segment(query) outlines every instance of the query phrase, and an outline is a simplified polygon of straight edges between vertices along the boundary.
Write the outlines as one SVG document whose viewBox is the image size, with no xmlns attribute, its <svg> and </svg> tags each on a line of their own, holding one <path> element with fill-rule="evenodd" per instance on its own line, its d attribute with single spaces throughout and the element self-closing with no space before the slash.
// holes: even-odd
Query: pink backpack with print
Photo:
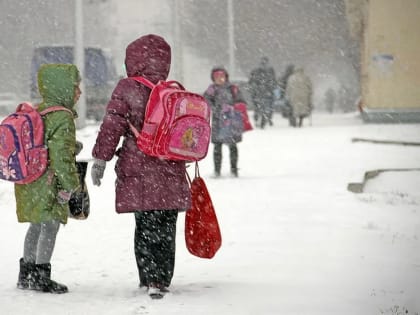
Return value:
<svg viewBox="0 0 420 315">
<path fill-rule="evenodd" d="M 62 106 L 52 106 L 39 113 L 30 103 L 26 102 L 18 105 L 16 111 L 5 118 L 0 125 L 0 178 L 18 184 L 25 184 L 33 182 L 41 176 L 46 170 L 48 163 L 48 150 L 44 144 L 44 124 L 41 116 L 50 112 L 60 110 L 67 111 L 74 115 L 70 110 Z"/>
<path fill-rule="evenodd" d="M 210 118 L 211 113 L 210 108 L 205 99 L 200 95 L 186 91 L 182 85 L 175 81 L 159 81 L 156 85 L 142 77 L 133 77 L 133 79 L 152 89 L 146 108 L 144 122 L 140 132 L 130 123 L 130 126 L 137 139 L 137 145 L 141 151 L 148 155 L 169 160 L 178 160 L 191 162 L 203 159 L 207 154 L 211 135 Z"/>
</svg>

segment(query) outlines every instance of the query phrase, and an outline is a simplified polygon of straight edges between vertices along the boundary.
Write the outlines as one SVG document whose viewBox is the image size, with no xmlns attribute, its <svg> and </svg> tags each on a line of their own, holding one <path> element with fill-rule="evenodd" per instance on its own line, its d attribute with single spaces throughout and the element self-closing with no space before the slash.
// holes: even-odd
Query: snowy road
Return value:
<svg viewBox="0 0 420 315">
<path fill-rule="evenodd" d="M 162 300 L 151 300 L 139 287 L 133 251 L 134 219 L 132 215 L 117 215 L 114 211 L 114 180 L 113 163 L 108 163 L 102 187 L 93 187 L 89 177 L 88 181 L 91 197 L 91 216 L 85 221 L 72 221 L 60 230 L 52 261 L 53 278 L 68 285 L 70 292 L 64 295 L 52 295 L 18 290 L 15 286 L 18 272 L 18 259 L 22 256 L 23 241 L 27 226 L 16 222 L 13 188 L 9 183 L 0 182 L 0 195 L 2 215 L 0 222 L 0 249 L 2 260 L 0 272 L 0 314 L 14 315 L 23 314 L 128 314 L 255 315 L 294 314 L 327 315 L 420 314 L 420 196 L 418 172 L 378 177 L 370 193 L 354 194 L 346 190 L 348 182 L 360 182 L 365 171 L 380 168 L 420 168 L 420 147 L 350 142 L 353 137 L 393 140 L 420 141 L 420 125 L 363 125 L 354 114 L 336 115 L 315 114 L 310 125 L 300 129 L 289 128 L 285 120 L 276 115 L 275 127 L 247 133 L 239 147 L 240 179 L 229 178 L 227 147 L 224 151 L 222 178 L 212 179 L 212 153 L 200 165 L 201 175 L 205 178 L 219 217 L 223 238 L 222 248 L 213 260 L 201 260 L 190 255 L 185 248 L 183 237 L 183 214 L 179 216 L 176 267 L 170 294 Z M 80 131 L 78 138 L 86 144 L 81 156 L 88 158 L 98 126 L 91 126 Z"/>
</svg>

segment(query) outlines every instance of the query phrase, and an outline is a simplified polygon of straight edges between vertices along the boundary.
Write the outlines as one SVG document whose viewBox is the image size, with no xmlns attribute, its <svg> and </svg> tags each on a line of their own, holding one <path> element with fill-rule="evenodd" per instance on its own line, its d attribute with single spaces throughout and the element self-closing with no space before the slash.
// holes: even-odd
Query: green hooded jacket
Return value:
<svg viewBox="0 0 420 315">
<path fill-rule="evenodd" d="M 60 105 L 73 110 L 74 116 L 65 111 L 55 111 L 47 114 L 43 117 L 44 123 L 44 142 L 48 148 L 49 156 L 49 164 L 46 172 L 38 179 L 32 183 L 21 185 L 15 183 L 15 192 L 18 222 L 24 222 L 39 223 L 58 219 L 63 224 L 67 223 L 68 213 L 68 204 L 60 204 L 57 200 L 58 191 L 63 190 L 67 192 L 73 192 L 79 188 L 79 181 L 75 161 L 75 148 L 76 142 L 74 117 L 76 117 L 74 97 L 76 88 L 81 80 L 76 66 L 65 64 L 47 64 L 40 67 L 38 74 L 38 82 L 39 90 L 43 100 L 37 111 L 41 111 L 52 106 Z"/>
</svg>

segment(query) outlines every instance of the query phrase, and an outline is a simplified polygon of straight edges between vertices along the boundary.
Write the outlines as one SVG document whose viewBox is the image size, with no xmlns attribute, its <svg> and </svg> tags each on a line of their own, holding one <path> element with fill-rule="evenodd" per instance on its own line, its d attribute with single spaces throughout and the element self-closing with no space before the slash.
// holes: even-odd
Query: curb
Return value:
<svg viewBox="0 0 420 315">
<path fill-rule="evenodd" d="M 381 140 L 370 139 L 362 138 L 352 138 L 351 142 L 366 142 L 378 144 L 391 144 L 396 145 L 415 146 L 420 146 L 420 142 L 413 142 L 399 141 Z"/>
<path fill-rule="evenodd" d="M 347 188 L 348 191 L 355 193 L 363 193 L 367 181 L 379 175 L 380 173 L 387 172 L 414 171 L 420 171 L 420 168 L 403 168 L 399 169 L 381 169 L 373 170 L 365 172 L 362 183 L 348 183 Z"/>
</svg>

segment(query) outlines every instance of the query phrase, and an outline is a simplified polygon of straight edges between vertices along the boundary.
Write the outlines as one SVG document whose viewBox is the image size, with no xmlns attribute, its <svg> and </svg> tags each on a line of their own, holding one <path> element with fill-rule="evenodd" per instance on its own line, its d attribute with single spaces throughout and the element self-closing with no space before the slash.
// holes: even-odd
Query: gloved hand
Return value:
<svg viewBox="0 0 420 315">
<path fill-rule="evenodd" d="M 91 171 L 91 175 L 92 181 L 94 185 L 99 186 L 101 185 L 101 181 L 104 175 L 104 173 L 106 165 L 106 161 L 95 159 L 95 161 L 92 167 Z"/>
<path fill-rule="evenodd" d="M 77 155 L 82 151 L 83 147 L 83 143 L 79 141 L 76 141 L 75 151 L 75 155 Z"/>
<path fill-rule="evenodd" d="M 68 203 L 71 197 L 71 192 L 63 191 L 65 190 L 60 190 L 57 195 L 57 200 L 59 204 L 64 204 Z"/>
</svg>

